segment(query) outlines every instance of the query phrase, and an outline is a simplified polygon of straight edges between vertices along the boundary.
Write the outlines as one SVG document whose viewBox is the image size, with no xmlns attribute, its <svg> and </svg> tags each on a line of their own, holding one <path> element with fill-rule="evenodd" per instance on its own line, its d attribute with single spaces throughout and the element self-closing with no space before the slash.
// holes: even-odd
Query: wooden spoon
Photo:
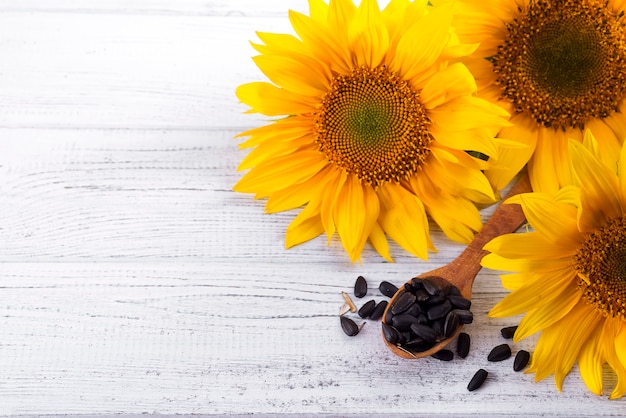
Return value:
<svg viewBox="0 0 626 418">
<path fill-rule="evenodd" d="M 421 278 L 428 277 L 438 277 L 450 285 L 456 285 L 465 299 L 471 299 L 472 287 L 475 278 L 482 267 L 479 262 L 488 253 L 482 248 L 492 239 L 503 234 L 515 232 L 526 220 L 520 205 L 500 204 L 475 238 L 456 259 L 444 266 L 421 274 L 415 277 Z M 383 339 L 390 350 L 397 355 L 404 358 L 413 359 L 420 358 L 432 355 L 446 346 L 460 333 L 462 326 L 459 326 L 455 332 L 448 338 L 436 343 L 433 347 L 425 351 L 417 352 L 411 352 L 396 345 L 389 343 L 383 334 Z M 518 194 L 532 191 L 528 175 L 526 172 L 508 193 L 505 199 Z M 387 312 L 391 309 L 399 295 L 404 292 L 403 286 L 391 299 L 383 316 L 383 323 L 387 316 Z"/>
</svg>

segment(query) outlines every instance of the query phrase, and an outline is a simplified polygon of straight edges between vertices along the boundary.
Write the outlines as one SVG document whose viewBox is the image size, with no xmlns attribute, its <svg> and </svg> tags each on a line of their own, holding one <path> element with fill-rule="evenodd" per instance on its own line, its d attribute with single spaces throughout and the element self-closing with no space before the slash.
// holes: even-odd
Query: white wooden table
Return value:
<svg viewBox="0 0 626 418">
<path fill-rule="evenodd" d="M 361 264 L 351 264 L 336 239 L 327 247 L 324 236 L 286 252 L 283 232 L 295 213 L 263 215 L 264 202 L 230 191 L 241 174 L 235 170 L 242 157 L 233 136 L 264 121 L 246 114 L 234 95 L 236 85 L 263 78 L 251 61 L 254 30 L 288 32 L 287 8 L 307 11 L 306 1 L 118 0 L 0 0 L 0 415 L 221 414 L 290 414 L 373 415 L 576 416 L 626 414 L 626 400 L 612 401 L 589 394 L 576 372 L 569 376 L 560 395 L 550 379 L 533 384 L 533 376 L 512 371 L 512 361 L 488 364 L 486 357 L 491 347 L 504 342 L 498 331 L 518 319 L 494 320 L 485 314 L 503 295 L 497 272 L 481 271 L 474 288 L 474 322 L 465 329 L 474 338 L 468 359 L 406 361 L 391 354 L 381 341 L 379 324 L 369 321 L 359 335 L 350 339 L 340 331 L 338 311 L 358 274 L 366 277 L 371 288 L 368 298 L 383 299 L 376 287 L 384 279 L 399 285 L 414 275 L 449 262 L 463 249 L 434 230 L 433 237 L 440 251 L 425 262 L 411 257 L 392 244 L 396 263 L 386 263 L 367 247 Z M 468 393 L 466 385 L 478 367 L 488 369 L 491 377 L 479 391 Z M 514 345 L 514 351 L 531 348 L 533 340 Z M 486 219 L 494 208 L 486 208 L 482 213 Z"/>
</svg>

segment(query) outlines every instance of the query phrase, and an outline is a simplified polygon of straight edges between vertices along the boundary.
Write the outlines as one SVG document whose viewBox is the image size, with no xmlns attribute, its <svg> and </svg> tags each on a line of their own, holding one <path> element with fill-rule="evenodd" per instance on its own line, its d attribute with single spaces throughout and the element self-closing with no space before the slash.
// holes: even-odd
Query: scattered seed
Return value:
<svg viewBox="0 0 626 418">
<path fill-rule="evenodd" d="M 502 337 L 506 338 L 504 339 L 509 339 L 513 338 L 518 326 L 508 326 L 510 327 L 505 327 L 500 330 L 501 332 Z"/>
<path fill-rule="evenodd" d="M 386 281 L 382 281 L 379 286 L 379 291 L 385 296 L 392 298 L 398 290 L 398 288 L 394 285 Z"/>
<path fill-rule="evenodd" d="M 454 355 L 452 351 L 447 349 L 443 349 L 438 351 L 431 355 L 431 357 L 438 359 L 442 361 L 450 361 L 453 359 Z"/>
<path fill-rule="evenodd" d="M 385 300 L 378 303 L 370 315 L 370 319 L 373 320 L 379 320 L 382 316 L 389 302 Z"/>
<path fill-rule="evenodd" d="M 409 292 L 405 292 L 399 296 L 401 297 L 396 298 L 392 307 L 392 313 L 395 315 L 402 313 L 408 309 L 416 300 L 416 296 Z"/>
<path fill-rule="evenodd" d="M 351 319 L 345 316 L 340 316 L 341 326 L 345 334 L 349 336 L 354 336 L 358 334 L 360 330 L 360 329 L 355 322 Z"/>
<path fill-rule="evenodd" d="M 505 360 L 511 357 L 511 347 L 507 344 L 502 344 L 493 348 L 489 354 L 487 359 L 491 362 L 497 362 Z"/>
<path fill-rule="evenodd" d="M 342 295 L 346 303 L 349 307 L 351 312 L 353 312 L 353 313 L 357 311 L 356 307 L 351 299 L 347 293 L 342 291 Z"/>
<path fill-rule="evenodd" d="M 364 297 L 367 293 L 368 288 L 367 283 L 364 277 L 362 276 L 358 276 L 355 282 L 354 289 L 354 293 L 355 297 L 360 298 Z"/>
<path fill-rule="evenodd" d="M 457 354 L 462 358 L 466 358 L 469 352 L 470 346 L 470 335 L 464 332 L 460 332 L 458 336 L 457 341 Z"/>
<path fill-rule="evenodd" d="M 345 303 L 341 306 L 339 313 L 340 316 L 342 316 L 348 312 L 350 311 L 350 310 L 349 306 Z"/>
<path fill-rule="evenodd" d="M 376 301 L 372 299 L 365 303 L 358 311 L 358 315 L 362 318 L 367 318 L 371 315 L 374 310 L 376 306 Z"/>
<path fill-rule="evenodd" d="M 481 387 L 482 385 L 485 381 L 488 375 L 487 371 L 483 369 L 479 369 L 474 375 L 470 381 L 467 387 L 468 391 L 473 391 Z"/>
<path fill-rule="evenodd" d="M 525 368 L 528 363 L 530 359 L 530 354 L 528 351 L 524 350 L 520 350 L 516 355 L 514 360 L 514 364 L 513 367 L 514 371 L 520 371 Z"/>
</svg>

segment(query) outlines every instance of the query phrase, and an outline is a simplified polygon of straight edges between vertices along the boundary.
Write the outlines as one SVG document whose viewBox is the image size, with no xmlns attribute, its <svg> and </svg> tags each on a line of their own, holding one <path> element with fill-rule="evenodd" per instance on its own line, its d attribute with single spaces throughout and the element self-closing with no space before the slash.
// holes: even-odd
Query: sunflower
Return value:
<svg viewBox="0 0 626 418">
<path fill-rule="evenodd" d="M 509 201 L 520 204 L 534 232 L 504 235 L 489 242 L 484 248 L 492 253 L 483 258 L 482 265 L 494 269 L 516 272 L 502 277 L 504 287 L 513 290 L 489 312 L 493 318 L 525 313 L 515 335 L 516 341 L 541 331 L 529 370 L 538 381 L 553 374 L 560 392 L 565 377 L 577 360 L 581 376 L 590 390 L 600 396 L 603 391 L 602 367 L 607 363 L 617 376 L 617 384 L 610 395 L 612 399 L 622 397 L 626 391 L 626 145 L 612 161 L 601 155 L 598 142 L 588 130 L 582 144 L 574 140 L 569 141 L 569 153 L 572 159 L 572 185 L 561 188 L 557 193 L 535 192 L 516 196 Z"/>
<path fill-rule="evenodd" d="M 555 191 L 571 182 L 568 153 L 568 139 L 576 139 L 581 141 L 585 130 L 590 129 L 598 139 L 603 153 L 616 156 L 626 135 L 626 63 L 625 0 L 455 0 L 455 17 L 453 24 L 462 42 L 481 44 L 474 53 L 463 61 L 475 76 L 480 96 L 500 105 L 509 111 L 513 125 L 502 130 L 498 136 L 526 143 L 529 147 L 500 156 L 502 164 L 508 160 L 509 171 L 502 170 L 488 174 L 496 184 L 506 183 L 527 161 L 533 191 Z M 446 4 L 451 0 L 434 0 L 435 5 Z"/>
<path fill-rule="evenodd" d="M 375 0 L 363 0 L 358 7 L 349 0 L 310 0 L 310 16 L 290 11 L 289 17 L 296 34 L 257 33 L 262 43 L 252 45 L 260 54 L 252 59 L 271 82 L 252 82 L 237 87 L 237 97 L 254 112 L 276 118 L 268 124 L 239 134 L 248 138 L 240 148 L 252 148 L 239 166 L 239 170 L 249 170 L 234 187 L 235 192 L 255 193 L 257 198 L 267 198 L 266 212 L 270 213 L 303 207 L 287 229 L 286 240 L 287 249 L 326 232 L 329 242 L 336 231 L 352 262 L 358 260 L 367 240 L 386 259 L 391 260 L 388 237 L 413 255 L 426 259 L 429 250 L 435 250 L 429 234 L 429 215 L 453 241 L 468 243 L 482 226 L 476 205 L 494 202 L 497 193 L 482 171 L 497 160 L 499 153 L 513 144 L 493 138 L 509 116 L 503 109 L 475 96 L 476 84 L 466 66 L 452 61 L 471 53 L 476 46 L 460 44 L 451 29 L 452 7 L 446 6 L 434 9 L 424 1 L 391 0 L 381 12 Z"/>
</svg>

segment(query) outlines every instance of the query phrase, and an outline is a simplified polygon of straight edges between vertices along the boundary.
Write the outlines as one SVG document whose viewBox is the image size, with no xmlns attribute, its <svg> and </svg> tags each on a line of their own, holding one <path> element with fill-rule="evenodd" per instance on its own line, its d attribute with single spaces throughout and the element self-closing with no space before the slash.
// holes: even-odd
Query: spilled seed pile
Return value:
<svg viewBox="0 0 626 418">
<path fill-rule="evenodd" d="M 346 292 L 341 292 L 345 302 L 340 311 L 340 322 L 343 332 L 350 337 L 358 335 L 365 323 L 358 324 L 348 316 L 348 312 L 357 313 L 360 318 L 377 321 L 382 318 L 382 327 L 384 338 L 390 343 L 410 354 L 418 353 L 432 348 L 436 343 L 453 335 L 459 327 L 473 322 L 473 315 L 470 310 L 471 301 L 462 297 L 459 289 L 454 286 L 443 286 L 436 276 L 431 278 L 414 278 L 401 289 L 386 281 L 381 282 L 378 289 L 384 296 L 391 298 L 400 290 L 398 296 L 384 318 L 382 317 L 389 303 L 386 299 L 377 303 L 374 299 L 368 300 L 359 309 Z M 508 360 L 512 355 L 511 347 L 505 343 L 494 347 L 486 358 L 490 362 L 498 362 Z M 471 342 L 469 334 L 460 331 L 457 338 L 456 351 L 459 358 L 466 358 L 469 353 Z M 474 374 L 467 386 L 468 391 L 474 391 L 481 387 L 488 377 L 488 371 L 482 368 Z M 526 367 L 530 359 L 530 352 L 523 350 L 518 350 L 513 363 L 513 371 L 521 371 Z M 368 291 L 368 284 L 363 276 L 359 276 L 354 283 L 354 296 L 360 299 L 366 296 Z M 455 353 L 445 348 L 433 354 L 432 357 L 444 361 L 452 361 Z M 501 328 L 501 334 L 504 339 L 512 339 L 518 326 Z"/>
</svg>

